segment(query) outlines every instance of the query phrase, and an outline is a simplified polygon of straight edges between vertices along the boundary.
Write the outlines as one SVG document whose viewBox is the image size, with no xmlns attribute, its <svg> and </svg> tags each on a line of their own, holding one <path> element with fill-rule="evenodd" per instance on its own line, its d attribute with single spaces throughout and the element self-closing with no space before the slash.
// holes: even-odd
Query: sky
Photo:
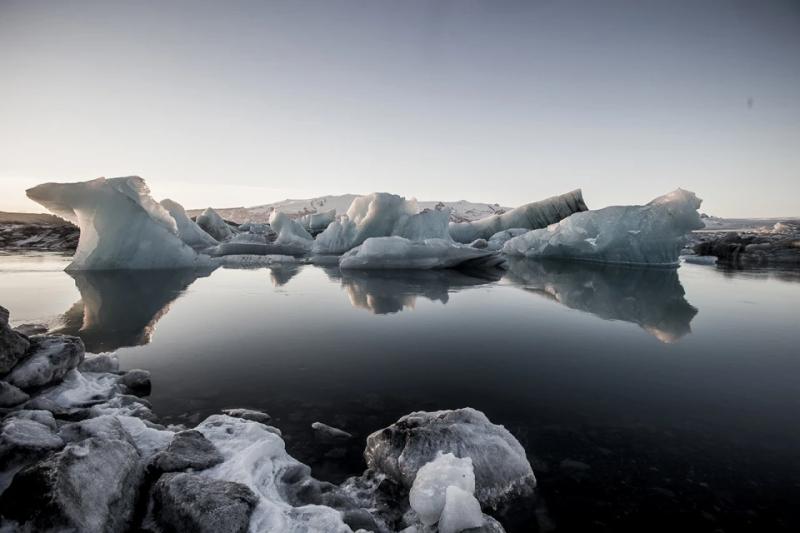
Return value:
<svg viewBox="0 0 800 533">
<path fill-rule="evenodd" d="M 720 216 L 800 216 L 800 1 L 677 0 L 515 1 L 265 1 L 241 2 L 0 0 L 0 210 L 39 212 L 44 209 L 25 198 L 24 189 L 42 182 L 134 175 L 144 176 L 157 200 L 169 196 L 188 208 L 257 205 L 289 198 L 386 191 L 423 200 L 468 200 L 514 206 L 582 187 L 589 208 L 642 203 L 681 186 L 705 199 L 701 211 Z"/>
</svg>

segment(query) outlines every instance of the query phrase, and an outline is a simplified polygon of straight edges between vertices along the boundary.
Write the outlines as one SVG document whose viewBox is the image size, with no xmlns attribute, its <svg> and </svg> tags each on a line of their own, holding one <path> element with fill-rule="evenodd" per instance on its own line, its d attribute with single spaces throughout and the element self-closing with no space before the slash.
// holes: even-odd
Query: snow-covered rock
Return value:
<svg viewBox="0 0 800 533">
<path fill-rule="evenodd" d="M 337 441 L 346 440 L 352 438 L 351 434 L 343 430 L 317 421 L 317 422 L 312 423 L 311 427 L 314 430 L 315 438 L 325 441 Z"/>
<path fill-rule="evenodd" d="M 0 381 L 0 408 L 9 407 L 21 404 L 29 399 L 29 395 L 17 387 L 5 381 Z"/>
<path fill-rule="evenodd" d="M 505 262 L 497 253 L 454 243 L 444 239 L 428 239 L 421 241 L 413 241 L 402 237 L 394 236 L 367 239 L 364 243 L 348 252 L 341 257 L 339 264 L 341 269 L 434 269 L 451 268 L 466 264 L 478 268 L 488 268 L 501 267 Z"/>
<path fill-rule="evenodd" d="M 149 371 L 141 369 L 133 369 L 125 372 L 119 379 L 119 384 L 124 386 L 127 391 L 136 395 L 145 396 L 149 394 L 151 389 L 151 380 Z"/>
<path fill-rule="evenodd" d="M 151 198 L 147 187 L 143 179 L 134 176 L 111 179 L 101 178 L 85 182 L 69 183 L 46 183 L 27 190 L 28 197 L 42 205 L 54 213 L 80 226 L 80 237 L 79 244 L 68 270 L 94 270 L 180 268 L 201 266 L 209 261 L 183 242 L 179 236 L 176 222 L 166 209 Z"/>
<path fill-rule="evenodd" d="M 205 248 L 217 245 L 218 241 L 203 229 L 195 222 L 190 219 L 182 205 L 170 199 L 165 199 L 160 202 L 161 206 L 166 209 L 176 222 L 178 236 L 184 243 L 197 250 L 201 250 Z"/>
<path fill-rule="evenodd" d="M 24 355 L 30 346 L 29 340 L 23 335 L 11 329 L 8 323 L 9 315 L 9 311 L 0 305 L 0 375 L 4 374 L 11 370 Z"/>
<path fill-rule="evenodd" d="M 471 458 L 459 458 L 450 453 L 438 453 L 434 459 L 421 467 L 417 472 L 409 493 L 409 500 L 411 508 L 415 511 L 422 523 L 429 526 L 438 522 L 445 507 L 446 493 L 449 487 L 457 487 L 472 497 L 475 490 L 475 477 Z M 478 504 L 478 517 L 482 516 Z M 477 527 L 480 523 L 470 527 Z"/>
<path fill-rule="evenodd" d="M 223 462 L 224 458 L 211 442 L 198 431 L 192 430 L 187 430 L 176 433 L 166 449 L 155 455 L 150 462 L 150 468 L 162 472 L 175 472 L 189 469 L 202 470 L 216 465 Z"/>
<path fill-rule="evenodd" d="M 435 458 L 438 452 L 450 453 L 460 458 L 470 458 L 473 464 L 476 483 L 476 496 L 482 505 L 496 506 L 515 496 L 529 493 L 535 486 L 536 482 L 533 471 L 519 442 L 502 426 L 492 424 L 484 414 L 469 407 L 453 411 L 417 412 L 402 417 L 394 424 L 368 436 L 365 458 L 370 468 L 385 475 L 406 487 L 411 487 L 420 468 Z"/>
<path fill-rule="evenodd" d="M 316 213 L 310 213 L 299 218 L 299 223 L 310 232 L 316 232 L 324 230 L 331 223 L 336 219 L 336 209 L 331 209 L 327 211 Z M 274 211 L 272 217 L 276 213 L 280 211 Z"/>
<path fill-rule="evenodd" d="M 556 258 L 630 264 L 676 265 L 687 233 L 704 227 L 697 211 L 701 202 L 692 192 L 678 189 L 668 194 L 657 198 L 643 206 L 614 206 L 592 211 L 577 213 L 549 227 L 532 231 L 508 241 L 502 249 L 506 254 L 534 258 Z"/>
<path fill-rule="evenodd" d="M 0 510 L 7 519 L 25 523 L 27 527 L 40 531 L 79 531 L 89 533 L 110 533 L 126 531 L 130 527 L 142 474 L 139 454 L 134 446 L 123 440 L 101 439 L 93 437 L 68 445 L 62 450 L 35 464 L 25 468 L 18 472 L 0 500 Z"/>
<path fill-rule="evenodd" d="M 32 337 L 28 357 L 21 361 L 4 379 L 11 384 L 23 390 L 47 385 L 60 380 L 71 370 L 77 366 L 84 359 L 84 345 L 80 338 L 69 336 L 47 336 L 45 337 Z"/>
<path fill-rule="evenodd" d="M 196 218 L 196 224 L 217 241 L 224 241 L 230 239 L 234 234 L 233 230 L 212 207 L 208 207 L 205 211 Z"/>
<path fill-rule="evenodd" d="M 252 490 L 240 483 L 208 478 L 197 474 L 183 473 L 163 474 L 153 488 L 153 516 L 159 528 L 168 531 L 190 531 L 200 533 L 244 533 L 248 531 L 251 515 L 259 500 Z"/>
<path fill-rule="evenodd" d="M 274 231 L 278 234 L 276 240 L 274 241 L 276 245 L 295 246 L 307 251 L 311 250 L 313 242 L 313 238 L 300 223 L 290 218 L 286 214 L 278 212 L 274 212 L 270 218 L 270 225 Z"/>
<path fill-rule="evenodd" d="M 82 363 L 79 363 L 78 370 L 82 372 L 101 373 L 115 373 L 119 371 L 119 360 L 117 354 L 100 354 L 91 356 L 85 357 Z"/>
<path fill-rule="evenodd" d="M 450 235 L 456 242 L 469 243 L 479 238 L 488 239 L 495 234 L 501 231 L 514 228 L 538 229 L 546 227 L 563 219 L 573 214 L 587 209 L 583 199 L 581 190 L 578 189 L 567 193 L 524 205 L 511 210 L 502 214 L 494 215 L 472 222 L 452 223 L 448 226 Z"/>
<path fill-rule="evenodd" d="M 231 409 L 224 409 L 222 412 L 228 416 L 240 418 L 266 424 L 270 422 L 272 417 L 268 414 L 260 411 L 242 408 L 233 408 Z"/>
</svg>

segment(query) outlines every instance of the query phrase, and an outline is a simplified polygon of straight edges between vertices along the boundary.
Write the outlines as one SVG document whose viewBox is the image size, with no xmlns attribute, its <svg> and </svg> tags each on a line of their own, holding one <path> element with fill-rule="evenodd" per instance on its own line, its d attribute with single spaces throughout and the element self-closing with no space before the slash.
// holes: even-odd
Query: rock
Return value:
<svg viewBox="0 0 800 533">
<path fill-rule="evenodd" d="M 135 447 L 135 444 L 130 435 L 123 426 L 118 417 L 111 415 L 104 415 L 64 425 L 59 432 L 60 436 L 65 440 L 69 442 L 78 442 L 90 438 L 98 438 L 104 440 L 118 440 L 127 442 Z"/>
<path fill-rule="evenodd" d="M 47 333 L 48 329 L 49 329 L 47 325 L 43 324 L 39 324 L 33 323 L 30 324 L 26 323 L 27 324 L 22 324 L 13 328 L 13 330 L 23 335 L 28 336 L 38 335 Z"/>
<path fill-rule="evenodd" d="M 119 371 L 119 362 L 118 357 L 114 354 L 102 354 L 86 358 L 77 368 L 82 372 L 107 373 L 115 373 Z"/>
<path fill-rule="evenodd" d="M 23 409 L 21 410 L 15 411 L 6 416 L 6 420 L 13 418 L 32 420 L 44 425 L 54 431 L 58 429 L 56 421 L 52 413 L 45 410 L 35 410 Z"/>
<path fill-rule="evenodd" d="M 492 424 L 484 414 L 469 407 L 453 411 L 417 412 L 406 415 L 390 426 L 368 436 L 365 458 L 369 468 L 384 474 L 407 488 L 411 487 L 419 469 L 434 458 L 439 451 L 472 460 L 476 482 L 476 496 L 481 504 L 495 507 L 512 497 L 529 493 L 536 485 L 535 477 L 522 446 L 504 427 Z"/>
<path fill-rule="evenodd" d="M 132 393 L 138 395 L 148 395 L 151 389 L 150 372 L 146 370 L 138 369 L 133 369 L 128 371 L 120 378 L 119 383 L 123 385 Z"/>
<path fill-rule="evenodd" d="M 325 424 L 320 422 L 314 422 L 311 426 L 314 431 L 315 438 L 324 441 L 338 441 L 352 438 L 351 434 L 345 431 Z"/>
<path fill-rule="evenodd" d="M 0 381 L 0 407 L 11 407 L 22 403 L 26 401 L 30 398 L 29 395 L 17 387 L 4 381 Z"/>
<path fill-rule="evenodd" d="M 238 483 L 207 478 L 197 474 L 177 473 L 163 475 L 153 487 L 154 518 L 167 531 L 191 531 L 197 533 L 244 533 L 248 531 L 251 515 L 258 501 L 256 495 L 246 486 Z"/>
<path fill-rule="evenodd" d="M 10 371 L 24 355 L 29 348 L 30 344 L 28 339 L 23 335 L 12 330 L 8 325 L 9 311 L 0 305 L 0 375 L 4 374 Z"/>
<path fill-rule="evenodd" d="M 173 472 L 190 469 L 201 470 L 214 466 L 224 461 L 223 457 L 213 444 L 201 433 L 195 430 L 187 430 L 175 434 L 167 449 L 155 455 L 150 464 L 150 468 L 160 472 Z"/>
<path fill-rule="evenodd" d="M 272 417 L 268 414 L 263 412 L 249 409 L 235 408 L 237 409 L 225 409 L 221 412 L 229 416 L 240 418 L 266 424 L 270 422 Z"/>
<path fill-rule="evenodd" d="M 34 420 L 18 417 L 9 417 L 3 421 L 0 433 L 0 455 L 4 456 L 11 453 L 37 454 L 43 452 L 60 449 L 64 446 L 64 441 L 47 425 Z"/>
<path fill-rule="evenodd" d="M 5 518 L 23 523 L 33 530 L 78 531 L 88 533 L 108 533 L 125 531 L 130 527 L 142 474 L 139 455 L 134 446 L 122 440 L 107 440 L 93 437 L 70 445 L 40 462 L 19 471 L 0 500 L 0 510 Z"/>
<path fill-rule="evenodd" d="M 8 382 L 24 390 L 40 387 L 58 382 L 71 370 L 77 366 L 84 358 L 84 344 L 78 337 L 56 335 L 56 336 L 33 337 L 27 358 L 18 363 L 6 378 Z"/>
</svg>

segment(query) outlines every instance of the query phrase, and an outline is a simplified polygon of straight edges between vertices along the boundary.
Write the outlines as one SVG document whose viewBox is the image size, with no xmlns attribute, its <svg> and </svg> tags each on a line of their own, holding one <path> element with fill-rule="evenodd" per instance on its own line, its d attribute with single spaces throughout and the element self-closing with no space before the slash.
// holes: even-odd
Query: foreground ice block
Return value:
<svg viewBox="0 0 800 533">
<path fill-rule="evenodd" d="M 507 241 L 502 251 L 511 256 L 524 256 L 530 258 L 557 258 L 628 264 L 677 265 L 687 232 L 704 227 L 697 211 L 702 201 L 693 193 L 679 188 L 642 206 L 615 206 L 575 214 L 546 228 L 532 231 Z"/>
<path fill-rule="evenodd" d="M 79 244 L 68 270 L 93 270 L 180 268 L 207 266 L 210 259 L 197 253 L 180 238 L 176 221 L 165 208 L 150 197 L 148 188 L 141 177 L 132 176 L 111 179 L 101 178 L 85 182 L 69 183 L 46 183 L 27 190 L 28 197 L 60 216 L 78 225 L 81 229 Z"/>
<path fill-rule="evenodd" d="M 453 243 L 444 239 L 428 239 L 420 241 L 413 241 L 402 237 L 394 236 L 367 239 L 363 244 L 351 250 L 342 256 L 339 263 L 340 269 L 438 269 L 469 265 L 480 268 L 500 267 L 505 263 L 504 259 L 496 252 Z"/>
<path fill-rule="evenodd" d="M 579 189 L 540 201 L 526 204 L 499 215 L 493 215 L 473 222 L 449 223 L 449 234 L 456 242 L 469 243 L 477 239 L 490 239 L 495 233 L 514 228 L 539 229 L 557 222 L 577 212 L 586 211 L 587 207 L 583 199 L 581 190 Z"/>
</svg>

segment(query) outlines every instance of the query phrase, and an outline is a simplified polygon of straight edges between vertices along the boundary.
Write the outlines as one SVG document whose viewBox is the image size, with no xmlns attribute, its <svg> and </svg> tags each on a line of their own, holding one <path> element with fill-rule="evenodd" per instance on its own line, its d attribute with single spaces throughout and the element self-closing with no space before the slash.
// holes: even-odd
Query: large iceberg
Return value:
<svg viewBox="0 0 800 533">
<path fill-rule="evenodd" d="M 588 210 L 583 199 L 581 190 L 578 189 L 567 193 L 520 206 L 505 213 L 491 216 L 473 222 L 449 223 L 449 234 L 456 242 L 469 243 L 479 239 L 488 239 L 500 231 L 516 228 L 539 229 L 557 222 L 575 213 Z"/>
<path fill-rule="evenodd" d="M 339 263 L 341 269 L 434 269 L 451 268 L 459 266 L 471 266 L 477 268 L 490 268 L 501 267 L 506 261 L 496 252 L 456 244 L 444 239 L 429 239 L 414 241 L 397 236 L 368 239 L 361 245 L 351 250 L 342 256 Z"/>
<path fill-rule="evenodd" d="M 450 239 L 447 230 L 448 211 L 431 210 L 418 213 L 416 200 L 409 200 L 397 195 L 386 193 L 373 193 L 354 199 L 346 214 L 334 221 L 317 237 L 313 247 L 314 254 L 340 254 L 360 245 L 370 238 L 377 237 L 398 236 L 413 240 L 419 240 L 431 238 Z"/>
<path fill-rule="evenodd" d="M 299 222 L 305 229 L 312 233 L 321 232 L 331 223 L 336 219 L 336 209 L 332 209 L 327 211 L 319 213 L 310 213 L 300 217 Z"/>
<path fill-rule="evenodd" d="M 234 231 L 213 208 L 209 207 L 196 218 L 196 224 L 218 241 L 224 241 L 229 239 L 234 235 Z"/>
<path fill-rule="evenodd" d="M 177 223 L 167 210 L 150 197 L 148 188 L 141 177 L 133 176 L 109 179 L 103 178 L 77 183 L 45 183 L 27 190 L 28 197 L 60 216 L 78 225 L 81 230 L 79 244 L 68 270 L 90 270 L 179 268 L 204 266 L 209 264 L 209 258 L 199 254 L 184 242 L 179 235 Z"/>
<path fill-rule="evenodd" d="M 547 228 L 535 230 L 514 238 L 505 243 L 502 251 L 508 255 L 532 258 L 558 258 L 628 264 L 677 265 L 687 232 L 704 227 L 697 211 L 702 201 L 693 193 L 680 188 L 641 206 L 614 206 L 592 211 L 577 213 Z"/>
<path fill-rule="evenodd" d="M 313 242 L 313 238 L 300 223 L 292 219 L 285 213 L 275 211 L 271 216 L 269 222 L 272 229 L 278 234 L 274 244 L 297 247 L 310 252 Z"/>
</svg>

